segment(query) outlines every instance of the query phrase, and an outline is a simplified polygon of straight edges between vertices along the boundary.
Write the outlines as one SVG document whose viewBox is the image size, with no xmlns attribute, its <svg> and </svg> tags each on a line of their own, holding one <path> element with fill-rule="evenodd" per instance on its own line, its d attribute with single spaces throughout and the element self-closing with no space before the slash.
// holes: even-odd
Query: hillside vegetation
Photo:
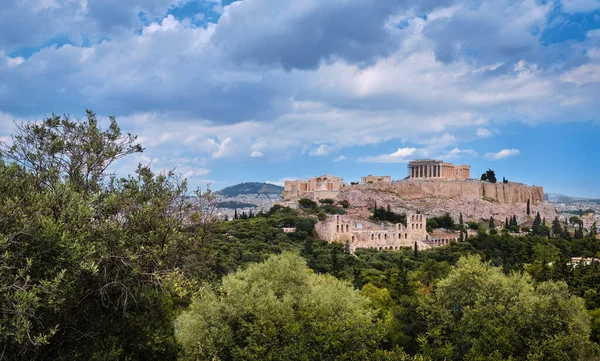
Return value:
<svg viewBox="0 0 600 361">
<path fill-rule="evenodd" d="M 279 205 L 251 217 L 229 221 L 217 220 L 214 216 L 215 196 L 209 191 L 197 191 L 192 209 L 186 181 L 172 173 L 156 174 L 141 165 L 133 175 L 118 178 L 104 172 L 117 159 L 143 151 L 134 136 L 123 134 L 113 118 L 105 131 L 91 111 L 81 122 L 60 116 L 18 126 L 14 145 L 0 144 L 0 360 L 20 361 L 59 360 L 293 360 L 373 360 L 377 361 L 480 360 L 598 360 L 600 331 L 600 268 L 598 264 L 571 266 L 571 256 L 600 256 L 598 240 L 591 234 L 582 239 L 570 239 L 570 234 L 511 236 L 508 232 L 471 234 L 465 241 L 421 252 L 408 248 L 397 251 L 358 250 L 352 255 L 344 245 L 317 239 L 314 229 L 316 215 Z M 282 228 L 296 228 L 288 234 Z"/>
</svg>

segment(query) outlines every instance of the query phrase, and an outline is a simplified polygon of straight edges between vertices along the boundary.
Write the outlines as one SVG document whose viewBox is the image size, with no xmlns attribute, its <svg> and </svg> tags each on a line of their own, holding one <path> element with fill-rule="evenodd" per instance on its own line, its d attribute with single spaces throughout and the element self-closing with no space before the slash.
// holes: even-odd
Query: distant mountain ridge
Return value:
<svg viewBox="0 0 600 361">
<path fill-rule="evenodd" d="M 583 197 L 577 197 L 556 193 L 546 193 L 544 198 L 550 202 L 562 203 L 583 202 L 596 203 L 600 203 L 600 199 L 587 198 Z"/>
<path fill-rule="evenodd" d="M 281 195 L 284 188 L 273 184 L 257 182 L 245 182 L 233 186 L 227 187 L 215 193 L 227 197 L 235 197 L 241 195 L 257 194 L 260 195 Z"/>
</svg>

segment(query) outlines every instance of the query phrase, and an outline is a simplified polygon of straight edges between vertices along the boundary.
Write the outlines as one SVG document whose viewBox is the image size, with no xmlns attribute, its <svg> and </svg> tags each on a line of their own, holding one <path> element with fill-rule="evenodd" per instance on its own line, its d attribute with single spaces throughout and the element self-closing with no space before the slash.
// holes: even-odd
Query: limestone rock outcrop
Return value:
<svg viewBox="0 0 600 361">
<path fill-rule="evenodd" d="M 429 217 L 442 215 L 448 212 L 457 221 L 462 212 L 464 222 L 488 220 L 491 216 L 497 221 L 503 223 L 505 219 L 516 215 L 519 225 L 528 220 L 526 208 L 527 199 L 524 195 L 525 189 L 519 190 L 519 195 L 511 195 L 512 203 L 503 203 L 485 198 L 474 197 L 458 193 L 450 195 L 431 194 L 427 192 L 415 193 L 400 193 L 384 188 L 347 187 L 338 194 L 337 199 L 342 200 L 347 200 L 351 206 L 349 213 L 357 216 L 368 217 L 374 204 L 385 207 L 389 205 L 394 212 L 401 213 L 407 213 L 418 211 Z M 547 222 L 551 222 L 557 214 L 554 207 L 542 201 L 538 201 L 531 204 L 531 217 L 539 211 L 542 217 L 546 218 Z M 531 190 L 532 194 L 537 191 Z"/>
<path fill-rule="evenodd" d="M 387 185 L 381 184 L 355 185 L 344 189 L 377 190 L 388 193 L 395 194 L 404 199 L 419 199 L 427 197 L 454 198 L 463 196 L 469 198 L 481 199 L 504 204 L 519 204 L 527 202 L 529 198 L 533 204 L 543 203 L 543 188 L 538 186 L 530 186 L 519 183 L 491 183 L 472 180 L 406 180 Z"/>
</svg>

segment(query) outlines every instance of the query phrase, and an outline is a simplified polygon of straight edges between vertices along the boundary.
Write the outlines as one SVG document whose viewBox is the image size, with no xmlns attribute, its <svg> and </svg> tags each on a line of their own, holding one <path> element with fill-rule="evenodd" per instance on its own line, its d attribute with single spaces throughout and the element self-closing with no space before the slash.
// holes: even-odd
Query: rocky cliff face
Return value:
<svg viewBox="0 0 600 361">
<path fill-rule="evenodd" d="M 405 181 L 390 185 L 358 185 L 344 188 L 336 198 L 340 200 L 348 200 L 353 207 L 350 212 L 360 216 L 369 216 L 368 208 L 372 208 L 375 203 L 379 206 L 389 206 L 396 212 L 401 213 L 419 211 L 429 217 L 449 213 L 457 220 L 461 212 L 465 222 L 486 220 L 492 217 L 496 220 L 503 223 L 506 218 L 516 215 L 520 225 L 528 219 L 526 212 L 526 201 L 531 198 L 531 208 L 532 216 L 538 211 L 550 223 L 557 214 L 553 206 L 543 202 L 543 188 L 514 183 L 503 184 L 501 183 L 493 184 L 471 181 L 440 181 Z"/>
<path fill-rule="evenodd" d="M 406 180 L 395 184 L 385 185 L 381 184 L 363 185 L 357 185 L 345 188 L 347 191 L 356 190 L 374 190 L 397 195 L 402 198 L 408 200 L 427 198 L 457 198 L 462 197 L 486 200 L 502 204 L 517 204 L 526 203 L 529 198 L 534 205 L 543 203 L 543 187 L 531 186 L 518 183 L 491 183 L 468 180 Z"/>
</svg>

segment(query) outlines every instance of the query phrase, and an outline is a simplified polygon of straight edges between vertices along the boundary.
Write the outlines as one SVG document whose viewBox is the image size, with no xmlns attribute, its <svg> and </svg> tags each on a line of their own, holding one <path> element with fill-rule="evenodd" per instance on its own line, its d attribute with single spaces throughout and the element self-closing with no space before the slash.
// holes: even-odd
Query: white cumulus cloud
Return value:
<svg viewBox="0 0 600 361">
<path fill-rule="evenodd" d="M 268 180 L 264 183 L 267 183 L 279 186 L 284 186 L 285 182 L 288 181 L 292 181 L 300 179 L 297 177 L 285 177 L 275 181 L 270 181 Z"/>
<path fill-rule="evenodd" d="M 405 163 L 409 161 L 409 157 L 415 153 L 418 150 L 415 148 L 405 147 L 407 148 L 398 148 L 398 150 L 390 154 L 385 154 L 360 158 L 359 157 L 358 162 L 373 163 Z"/>
<path fill-rule="evenodd" d="M 485 154 L 485 157 L 489 159 L 496 160 L 505 158 L 519 155 L 520 151 L 517 149 L 504 149 L 500 151 L 495 153 L 491 152 Z"/>
<path fill-rule="evenodd" d="M 489 130 L 485 128 L 478 128 L 476 134 L 478 137 L 483 138 L 488 138 L 493 136 L 492 132 Z"/>
<path fill-rule="evenodd" d="M 579 85 L 591 83 L 600 83 L 600 64 L 584 64 L 565 73 L 560 79 L 564 82 L 573 83 Z"/>
</svg>

